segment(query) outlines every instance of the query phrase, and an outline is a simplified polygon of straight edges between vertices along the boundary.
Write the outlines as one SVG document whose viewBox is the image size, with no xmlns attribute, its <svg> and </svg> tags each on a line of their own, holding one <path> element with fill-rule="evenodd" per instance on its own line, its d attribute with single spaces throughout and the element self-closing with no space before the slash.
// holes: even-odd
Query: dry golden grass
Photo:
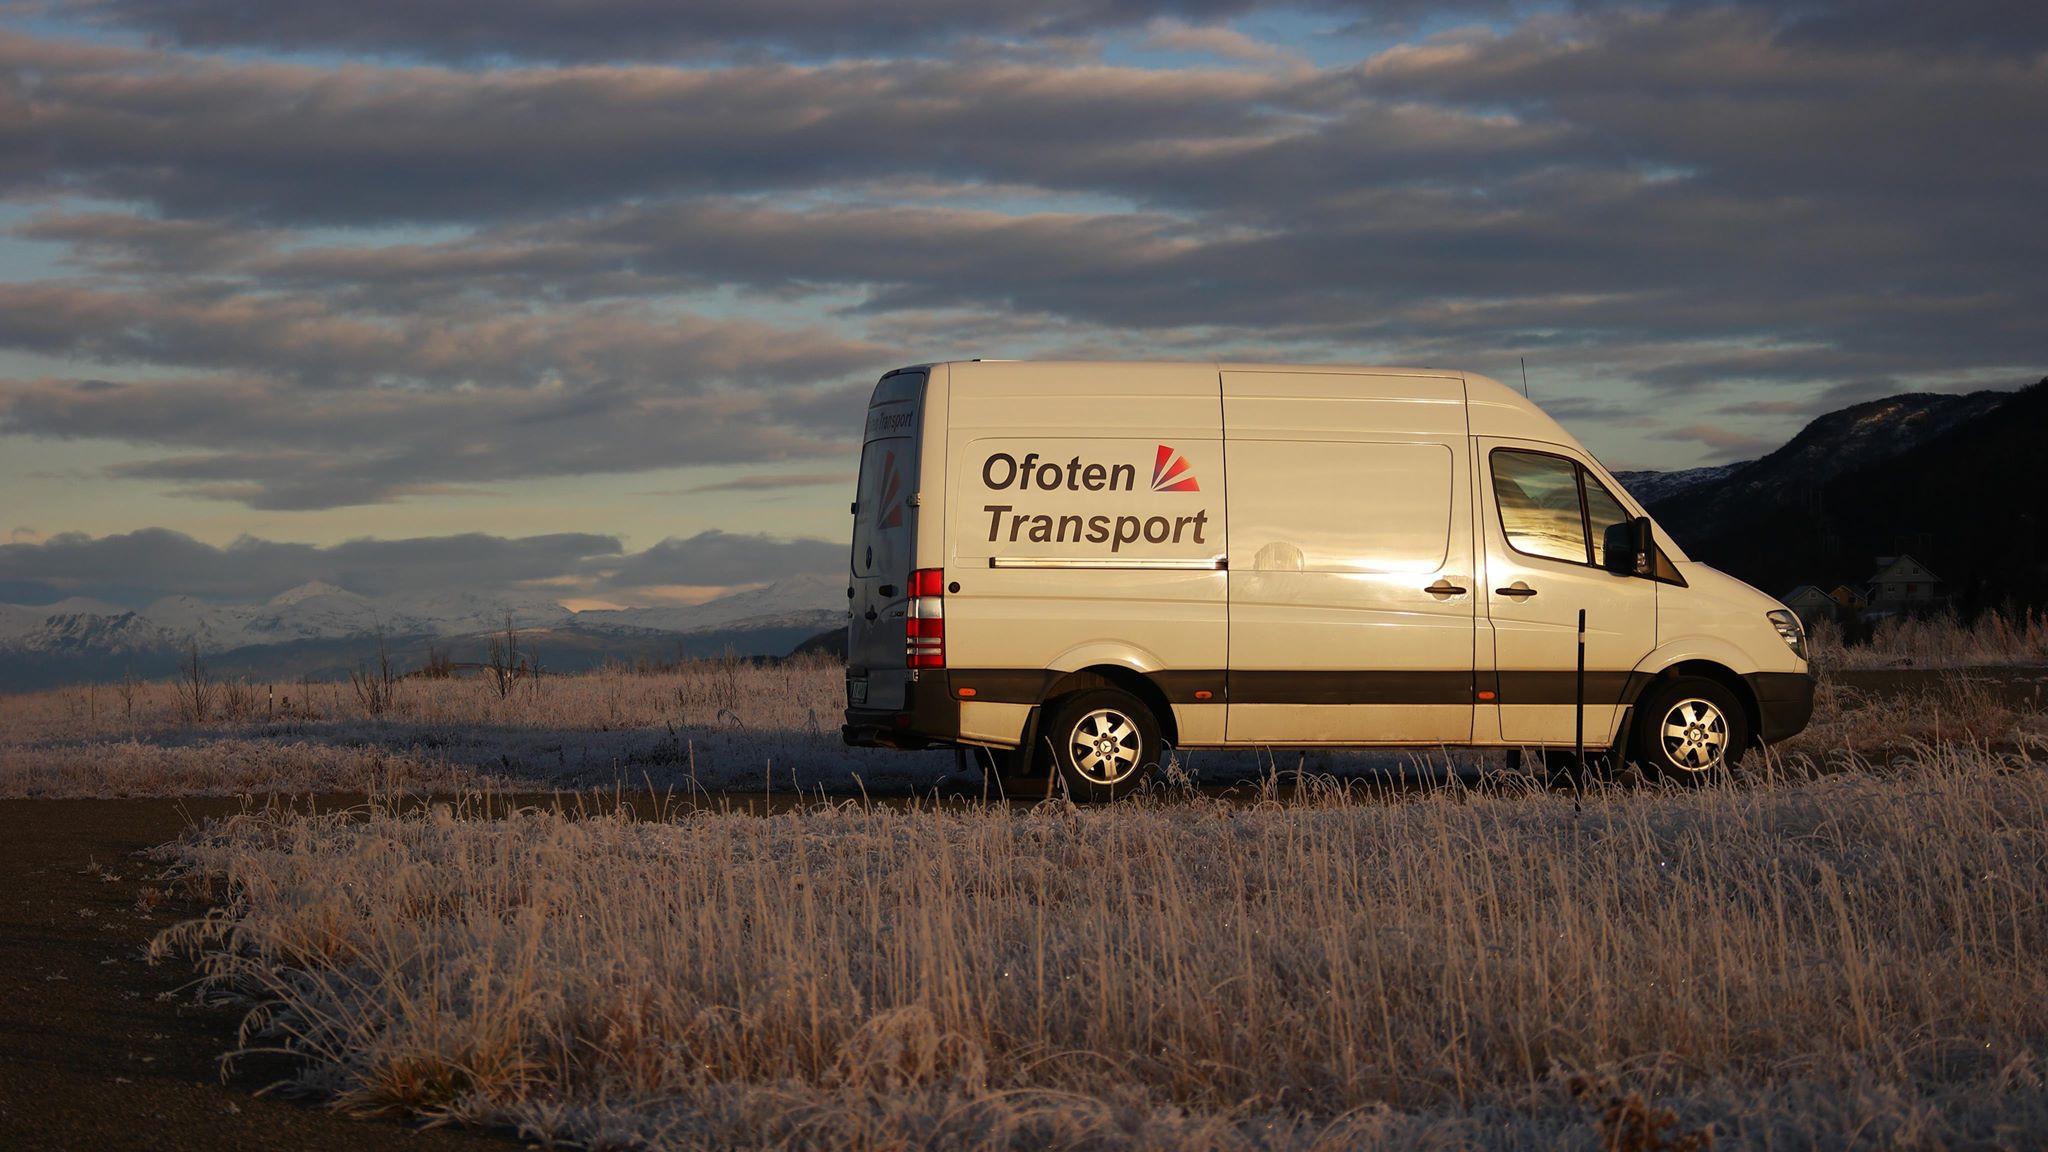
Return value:
<svg viewBox="0 0 2048 1152">
<path fill-rule="evenodd" d="M 209 991 L 250 1005 L 245 1042 L 304 1057 L 299 1083 L 347 1109 L 516 1125 L 531 1136 L 598 1147 L 1011 1148 L 1681 1147 L 1707 1130 L 1739 1145 L 2036 1147 L 2048 1139 L 2048 777 L 2028 758 L 1946 747 L 1891 767 L 1738 789 L 1501 795 L 1448 789 L 1396 804 L 1361 804 L 1337 788 L 1301 804 L 1237 807 L 1181 796 L 1099 810 L 825 805 L 770 818 L 695 812 L 657 821 L 533 810 L 494 820 L 473 806 L 325 815 L 254 811 L 166 849 L 176 871 L 220 907 L 158 939 L 155 954 L 196 956 Z"/>
<path fill-rule="evenodd" d="M 446 791 L 483 784 L 514 788 L 751 789 L 899 793 L 930 786 L 954 773 L 951 755 L 846 749 L 837 738 L 844 683 L 840 664 L 820 657 L 772 663 L 705 661 L 647 675 L 617 668 L 581 675 L 518 680 L 504 696 L 486 679 L 398 679 L 373 713 L 347 683 L 219 684 L 202 723 L 172 681 L 0 695 L 0 796 L 147 796 L 295 792 Z M 1813 725 L 1777 751 L 1782 759 L 1828 765 L 1861 755 L 1885 756 L 1924 742 L 1981 742 L 2012 748 L 2048 739 L 2041 703 L 1991 688 L 1977 675 L 1946 674 L 1941 682 L 1876 692 L 1849 687 L 1840 679 L 1903 663 L 1923 668 L 2047 659 L 2048 621 L 1987 618 L 1968 630 L 1946 619 L 1888 624 L 1869 648 L 1841 649 L 1827 633 L 1816 636 L 1816 662 L 1825 672 Z M 1205 752 L 1181 757 L 1178 767 L 1211 779 L 1258 774 L 1255 754 Z M 1306 768 L 1388 767 L 1397 757 L 1310 754 Z"/>
<path fill-rule="evenodd" d="M 1927 746 L 1979 746 L 1999 750 L 2048 754 L 2048 717 L 2035 698 L 2025 698 L 1986 675 L 1950 671 L 1924 686 L 1879 690 L 1848 686 L 1835 674 L 1823 674 L 1817 689 L 1814 713 L 1806 730 L 1772 747 L 1767 757 L 1753 755 L 1744 767 L 1751 772 L 1766 770 L 1766 762 L 1806 770 L 1832 770 L 1868 760 L 1887 762 L 1899 757 L 1918 758 Z"/>
<path fill-rule="evenodd" d="M 521 788 L 753 788 L 900 791 L 939 779 L 953 768 L 950 754 L 915 755 L 843 748 L 838 733 L 844 694 L 842 666 L 830 659 L 804 658 L 769 664 L 709 660 L 646 675 L 619 669 L 518 681 L 504 697 L 486 680 L 403 679 L 392 684 L 391 699 L 372 715 L 347 683 L 238 684 L 219 686 L 205 722 L 197 721 L 171 681 L 0 695 L 0 796 L 147 796 L 321 791 L 446 790 L 483 783 Z"/>
<path fill-rule="evenodd" d="M 1987 612 L 1966 626 L 1950 613 L 1923 617 L 1894 617 L 1879 621 L 1867 639 L 1855 645 L 1845 645 L 1841 629 L 1829 621 L 1818 622 L 1811 637 L 1815 666 L 1824 669 L 1949 669 L 2011 665 L 2048 665 L 2048 617 L 2031 611 L 2012 614 Z"/>
</svg>

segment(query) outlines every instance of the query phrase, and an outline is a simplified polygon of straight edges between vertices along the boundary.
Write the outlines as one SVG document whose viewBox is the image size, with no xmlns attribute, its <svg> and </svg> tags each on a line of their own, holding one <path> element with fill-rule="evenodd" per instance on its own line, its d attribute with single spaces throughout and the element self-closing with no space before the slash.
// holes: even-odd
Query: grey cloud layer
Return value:
<svg viewBox="0 0 2048 1152">
<path fill-rule="evenodd" d="M 834 570 L 844 562 L 843 547 L 819 541 L 708 531 L 689 538 L 671 538 L 638 553 L 625 553 L 617 537 L 573 533 L 514 538 L 477 534 L 385 540 L 357 540 L 324 546 L 244 538 L 219 548 L 170 529 L 154 528 L 102 537 L 63 533 L 44 542 L 0 544 L 0 602 L 45 603 L 73 595 L 140 607 L 171 593 L 224 601 L 259 600 L 310 581 L 323 581 L 369 597 L 404 592 L 472 591 L 497 592 L 545 587 L 559 594 L 665 585 L 729 586 Z"/>
<path fill-rule="evenodd" d="M 65 596 L 85 596 L 139 607 L 172 592 L 223 600 L 259 599 L 319 579 L 371 597 L 395 592 L 468 588 L 495 591 L 572 573 L 595 561 L 618 561 L 622 552 L 618 538 L 598 535 L 564 534 L 513 539 L 477 534 L 432 538 L 351 541 L 327 547 L 244 538 L 218 548 L 169 529 L 155 528 L 97 538 L 63 533 L 44 542 L 0 545 L 0 600 L 42 602 Z"/>
<path fill-rule="evenodd" d="M 964 5 L 953 0 L 904 0 L 880 5 L 869 0 L 600 0 L 572 5 L 555 0 L 449 0 L 427 5 L 408 0 L 362 0 L 346 5 L 282 4 L 260 0 L 86 0 L 80 7 L 194 44 L 387 51 L 456 59 L 503 54 L 545 59 L 631 59 L 720 56 L 753 49 L 817 52 L 918 50 L 966 38 L 1068 36 L 1124 28 L 1163 16 L 1198 21 L 1237 15 L 1257 7 L 1256 0 L 993 0 Z M 1373 22 L 1404 22 L 1430 9 L 1500 10 L 1502 3 L 1428 4 L 1419 0 L 1382 0 L 1340 7 Z"/>
<path fill-rule="evenodd" d="M 2048 189 L 2048 63 L 2019 46 L 2044 43 L 2041 6 L 1782 3 L 1564 6 L 1403 44 L 1352 66 L 1152 69 L 999 55 L 794 62 L 743 51 L 766 46 L 822 52 L 866 9 L 794 1 L 695 13 L 631 0 L 570 9 L 554 4 L 316 6 L 186 0 L 94 8 L 189 42 L 404 51 L 418 58 L 643 59 L 710 45 L 719 64 L 448 67 L 290 61 L 0 35 L 0 189 L 59 202 L 16 232 L 65 247 L 73 275 L 0 285 L 0 348 L 77 360 L 80 371 L 0 383 L 0 433 L 123 440 L 158 455 L 117 467 L 117 476 L 267 508 L 315 508 L 394 499 L 514 478 L 765 460 L 845 463 L 864 376 L 930 355 L 1060 352 L 1397 359 L 1507 370 L 1526 352 L 1550 372 L 1650 391 L 1666 431 L 1702 443 L 1703 393 L 1736 381 L 1821 392 L 2038 364 L 2048 284 L 2039 267 Z M 1239 7 L 1079 1 L 1058 7 L 952 6 L 930 36 L 1047 34 L 1235 12 Z M 365 244 L 323 226 L 445 224 L 431 239 Z M 1328 18 L 1400 24 L 1418 5 L 1331 5 Z M 1583 410 L 1611 428 L 1643 423 L 1612 402 Z"/>
<path fill-rule="evenodd" d="M 45 42 L 17 36 L 0 40 L 0 63 L 12 68 L 11 94 L 27 125 L 12 163 L 18 187 L 54 187 L 148 201 L 174 216 L 235 214 L 290 221 L 474 220 L 515 213 L 579 208 L 628 196 L 761 188 L 799 188 L 855 178 L 929 173 L 1093 185 L 1104 173 L 1256 144 L 1282 125 L 1265 100 L 1288 95 L 1279 79 L 1225 70 L 1158 72 L 1129 68 L 874 61 L 805 66 L 511 68 L 491 71 L 246 62 L 113 49 L 48 53 Z"/>
<path fill-rule="evenodd" d="M 594 385 L 571 390 L 498 388 L 428 392 L 373 387 L 309 390 L 232 377 L 136 382 L 81 380 L 16 381 L 0 390 L 0 431 L 66 438 L 107 437 L 175 451 L 170 456 L 113 466 L 116 477 L 158 481 L 178 492 L 270 509 L 312 509 L 371 503 L 447 491 L 449 486 L 522 478 L 632 471 L 663 466 L 815 457 L 844 449 L 837 428 L 856 424 L 861 387 L 789 397 L 758 391 L 695 396 Z"/>
<path fill-rule="evenodd" d="M 294 4 L 265 0 L 77 0 L 56 5 L 173 37 L 186 44 L 404 53 L 427 58 L 470 59 L 503 55 L 552 60 L 712 58 L 750 51 L 898 53 L 947 45 L 968 38 L 1070 36 L 1118 30 L 1161 18 L 1198 23 L 1237 17 L 1262 6 L 1255 0 L 989 0 L 972 4 L 927 0 L 877 4 L 864 0 L 592 0 L 572 5 L 556 0 L 358 0 L 349 4 Z M 2048 12 L 2030 0 L 1738 0 L 1745 7 L 1779 16 L 1785 36 L 1804 41 L 1918 45 L 1930 43 L 1995 51 L 2025 50 L 2048 41 Z M 1498 0 L 1304 0 L 1290 7 L 1329 14 L 1332 20 L 1381 33 L 1410 27 L 1419 16 L 1495 18 L 1531 5 Z M 1570 6 L 1593 12 L 1631 6 L 1611 0 L 1585 0 Z M 1705 7 L 1699 0 L 1680 0 L 1673 8 Z"/>
<path fill-rule="evenodd" d="M 688 538 L 666 540 L 626 559 L 607 576 L 604 588 L 626 588 L 665 585 L 726 586 L 760 581 L 776 576 L 799 573 L 823 573 L 843 569 L 846 562 L 846 545 L 814 539 L 781 539 L 708 530 Z"/>
</svg>

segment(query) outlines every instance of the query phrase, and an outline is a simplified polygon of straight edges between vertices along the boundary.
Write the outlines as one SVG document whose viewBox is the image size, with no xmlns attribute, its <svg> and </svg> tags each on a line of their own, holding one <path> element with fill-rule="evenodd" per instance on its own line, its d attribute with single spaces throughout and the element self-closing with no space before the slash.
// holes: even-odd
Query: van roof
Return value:
<svg viewBox="0 0 2048 1152">
<path fill-rule="evenodd" d="M 957 369 L 967 369 L 966 376 L 979 375 L 972 370 L 984 366 L 1010 382 L 1020 383 L 1038 370 L 1072 370 L 1095 371 L 1140 368 L 1156 371 L 1175 369 L 1313 373 L 1462 379 L 1465 386 L 1471 435 L 1523 439 L 1570 446 L 1585 452 L 1584 446 L 1547 413 L 1521 393 L 1487 376 L 1445 368 L 1321 363 L 1267 363 L 1219 361 L 1085 361 L 957 360 L 913 366 L 924 369 L 944 364 Z"/>
<path fill-rule="evenodd" d="M 1322 371 L 1361 374 L 1457 378 L 1471 375 L 1462 371 L 1442 368 L 1330 363 L 1279 363 L 1202 360 L 1034 360 L 1011 358 L 973 358 L 961 360 L 928 362 L 906 366 L 893 371 L 925 369 L 941 365 L 976 364 L 1015 364 L 1035 367 L 1096 368 L 1119 366 L 1172 367 L 1202 366 L 1224 371 Z"/>
</svg>

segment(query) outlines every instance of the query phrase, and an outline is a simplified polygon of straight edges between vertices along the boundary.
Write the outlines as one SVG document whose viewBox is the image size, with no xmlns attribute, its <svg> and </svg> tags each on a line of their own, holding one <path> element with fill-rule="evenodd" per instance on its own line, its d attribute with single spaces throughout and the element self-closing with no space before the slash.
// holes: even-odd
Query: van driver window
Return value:
<svg viewBox="0 0 2048 1152">
<path fill-rule="evenodd" d="M 1606 530 L 1611 526 L 1628 520 L 1630 515 L 1591 473 L 1584 474 L 1584 486 L 1595 566 L 1604 564 L 1604 546 Z"/>
<path fill-rule="evenodd" d="M 1589 551 L 1581 510 L 1576 464 L 1562 457 L 1510 450 L 1494 450 L 1490 456 L 1497 504 L 1504 533 L 1511 547 L 1525 554 L 1587 564 Z"/>
</svg>

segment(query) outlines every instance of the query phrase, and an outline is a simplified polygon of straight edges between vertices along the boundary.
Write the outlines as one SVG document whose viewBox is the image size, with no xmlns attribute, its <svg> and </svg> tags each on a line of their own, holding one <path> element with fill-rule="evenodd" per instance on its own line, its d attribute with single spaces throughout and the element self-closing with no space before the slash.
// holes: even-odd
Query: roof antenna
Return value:
<svg viewBox="0 0 2048 1152">
<path fill-rule="evenodd" d="M 1526 357 L 1520 357 L 1522 381 L 1525 396 L 1525 400 L 1529 398 L 1529 392 L 1526 365 Z"/>
</svg>

